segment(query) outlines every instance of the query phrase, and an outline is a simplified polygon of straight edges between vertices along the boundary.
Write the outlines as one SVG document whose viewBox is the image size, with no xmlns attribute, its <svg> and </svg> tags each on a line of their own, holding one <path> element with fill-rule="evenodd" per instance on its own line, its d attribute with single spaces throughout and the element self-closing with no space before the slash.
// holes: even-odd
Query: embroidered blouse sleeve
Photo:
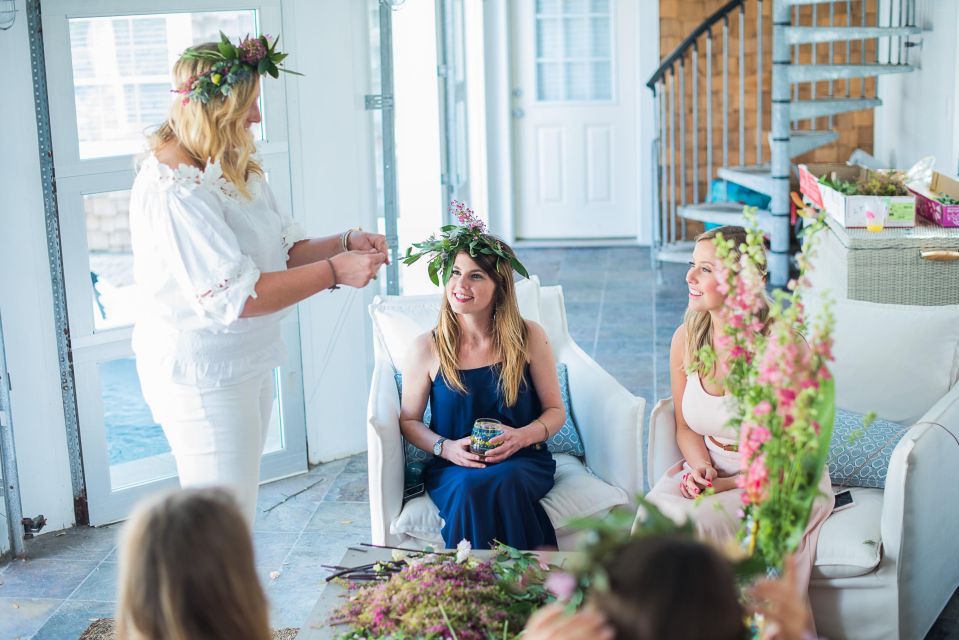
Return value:
<svg viewBox="0 0 959 640">
<path fill-rule="evenodd" d="M 177 283 L 198 314 L 212 319 L 225 327 L 238 319 L 248 298 L 256 298 L 255 287 L 261 273 L 250 257 L 242 253 L 235 235 L 226 222 L 222 206 L 212 195 L 208 199 L 201 190 L 190 185 L 177 184 L 161 190 L 154 220 L 155 241 L 166 258 Z"/>
<path fill-rule="evenodd" d="M 280 207 L 278 202 L 268 183 L 263 181 L 263 189 L 270 207 L 276 212 L 280 219 L 282 227 L 282 241 L 287 260 L 289 260 L 289 251 L 296 242 L 307 239 L 307 235 L 300 225 L 294 221 L 290 215 L 286 213 L 285 209 Z"/>
</svg>

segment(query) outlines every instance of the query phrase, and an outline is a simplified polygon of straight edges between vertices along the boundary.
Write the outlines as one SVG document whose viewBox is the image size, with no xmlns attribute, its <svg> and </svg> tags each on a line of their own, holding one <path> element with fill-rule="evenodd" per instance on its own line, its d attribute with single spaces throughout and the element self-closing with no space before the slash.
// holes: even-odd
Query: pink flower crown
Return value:
<svg viewBox="0 0 959 640">
<path fill-rule="evenodd" d="M 220 32 L 221 40 L 215 49 L 188 48 L 182 55 L 181 59 L 207 60 L 213 63 L 209 70 L 196 76 L 192 76 L 173 91 L 184 96 L 181 104 L 186 104 L 192 101 L 206 104 L 215 97 L 225 98 L 231 94 L 236 83 L 245 81 L 253 75 L 267 74 L 276 79 L 281 71 L 297 75 L 304 75 L 291 70 L 282 68 L 283 60 L 289 55 L 276 50 L 278 38 L 270 42 L 269 36 L 246 37 L 235 46 L 224 33 Z"/>
</svg>

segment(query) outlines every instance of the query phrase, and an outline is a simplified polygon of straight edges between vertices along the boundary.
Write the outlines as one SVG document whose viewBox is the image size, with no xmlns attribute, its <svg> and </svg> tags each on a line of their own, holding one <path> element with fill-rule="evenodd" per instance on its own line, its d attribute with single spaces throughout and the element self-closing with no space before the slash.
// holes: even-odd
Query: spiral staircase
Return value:
<svg viewBox="0 0 959 640">
<path fill-rule="evenodd" d="M 744 224 L 742 203 L 712 202 L 706 195 L 714 177 L 768 196 L 770 204 L 759 212 L 759 222 L 770 238 L 769 264 L 771 284 L 781 286 L 787 282 L 790 264 L 790 221 L 789 180 L 793 159 L 839 139 L 835 116 L 881 106 L 874 79 L 881 75 L 915 71 L 909 60 L 910 49 L 920 44 L 914 0 L 729 0 L 683 39 L 646 83 L 655 96 L 658 134 L 655 143 L 654 261 L 688 262 L 692 248 L 685 221 L 719 224 Z M 756 89 L 747 98 L 747 70 Z M 749 100 L 755 113 L 747 134 Z M 730 93 L 733 72 L 738 94 Z M 764 112 L 772 115 L 768 127 L 764 127 Z M 771 46 L 764 48 L 764 38 L 771 36 Z M 772 79 L 768 91 L 764 75 Z"/>
</svg>

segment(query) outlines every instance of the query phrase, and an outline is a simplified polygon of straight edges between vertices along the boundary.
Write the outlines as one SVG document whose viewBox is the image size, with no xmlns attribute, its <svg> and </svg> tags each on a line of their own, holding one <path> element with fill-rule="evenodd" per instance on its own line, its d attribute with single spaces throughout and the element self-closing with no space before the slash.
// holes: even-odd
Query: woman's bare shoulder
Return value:
<svg viewBox="0 0 959 640">
<path fill-rule="evenodd" d="M 195 160 L 178 144 L 174 140 L 163 144 L 153 150 L 153 154 L 159 162 L 173 169 L 177 169 L 182 165 L 197 167 Z"/>
</svg>

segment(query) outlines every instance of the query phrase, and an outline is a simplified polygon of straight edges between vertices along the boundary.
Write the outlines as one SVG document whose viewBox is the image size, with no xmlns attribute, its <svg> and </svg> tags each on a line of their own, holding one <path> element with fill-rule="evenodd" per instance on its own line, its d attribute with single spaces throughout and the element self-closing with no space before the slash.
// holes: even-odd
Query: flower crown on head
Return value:
<svg viewBox="0 0 959 640">
<path fill-rule="evenodd" d="M 529 278 L 527 270 L 508 249 L 505 244 L 488 235 L 485 223 L 474 214 L 464 203 L 453 200 L 450 204 L 450 213 L 456 217 L 459 223 L 441 227 L 439 238 L 433 233 L 427 240 L 408 246 L 403 262 L 408 265 L 412 264 L 422 257 L 433 254 L 429 261 L 428 268 L 429 277 L 434 284 L 440 285 L 440 277 L 444 285 L 449 281 L 456 256 L 460 251 L 465 251 L 472 257 L 482 254 L 496 256 L 498 265 L 500 260 L 506 260 L 517 273 L 524 277 Z"/>
<path fill-rule="evenodd" d="M 183 95 L 182 104 L 186 104 L 192 101 L 206 103 L 216 96 L 223 98 L 230 95 L 235 85 L 246 80 L 253 75 L 261 75 L 267 73 L 274 78 L 278 77 L 280 71 L 297 75 L 304 75 L 281 67 L 288 54 L 276 50 L 278 38 L 271 42 L 269 36 L 247 37 L 234 45 L 221 30 L 221 40 L 215 49 L 187 48 L 181 56 L 182 59 L 195 60 L 207 60 L 213 63 L 209 70 L 198 75 L 190 77 L 172 92 Z"/>
</svg>

